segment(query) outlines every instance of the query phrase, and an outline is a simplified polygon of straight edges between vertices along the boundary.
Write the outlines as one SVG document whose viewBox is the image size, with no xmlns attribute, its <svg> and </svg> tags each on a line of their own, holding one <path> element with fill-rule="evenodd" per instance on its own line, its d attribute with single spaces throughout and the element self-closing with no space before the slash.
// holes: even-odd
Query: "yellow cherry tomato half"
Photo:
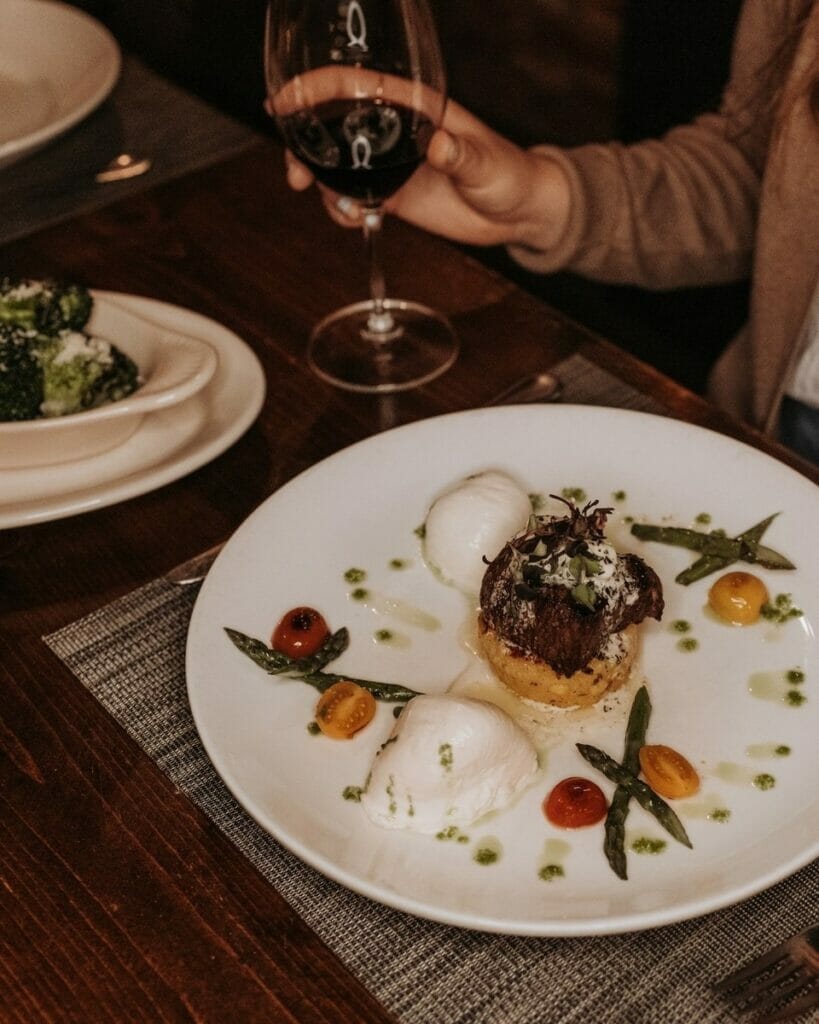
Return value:
<svg viewBox="0 0 819 1024">
<path fill-rule="evenodd" d="M 674 749 L 664 745 L 646 745 L 639 750 L 639 760 L 642 772 L 650 787 L 660 796 L 670 799 L 684 798 L 694 794 L 700 789 L 700 780 L 696 771 L 685 757 Z"/>
<path fill-rule="evenodd" d="M 721 576 L 712 586 L 709 592 L 708 602 L 713 611 L 721 618 L 733 624 L 740 625 L 752 624 L 759 619 L 762 606 L 769 601 L 769 594 L 765 585 L 757 576 L 746 572 L 736 571 Z"/>
<path fill-rule="evenodd" d="M 316 707 L 316 721 L 322 733 L 334 739 L 348 739 L 371 722 L 375 714 L 376 702 L 372 693 L 357 684 L 345 680 L 332 684 L 321 696 Z"/>
</svg>

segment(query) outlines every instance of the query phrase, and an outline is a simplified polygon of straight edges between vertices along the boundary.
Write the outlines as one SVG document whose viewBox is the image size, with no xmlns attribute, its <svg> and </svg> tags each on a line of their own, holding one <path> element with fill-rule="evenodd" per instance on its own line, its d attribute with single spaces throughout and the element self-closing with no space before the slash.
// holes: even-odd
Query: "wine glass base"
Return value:
<svg viewBox="0 0 819 1024">
<path fill-rule="evenodd" d="M 460 343 L 447 318 L 427 306 L 409 301 L 386 299 L 380 321 L 374 317 L 373 301 L 364 301 L 342 308 L 321 321 L 312 331 L 307 352 L 308 363 L 316 375 L 337 387 L 361 393 L 387 393 L 411 389 L 431 381 L 449 369 L 457 357 Z"/>
</svg>

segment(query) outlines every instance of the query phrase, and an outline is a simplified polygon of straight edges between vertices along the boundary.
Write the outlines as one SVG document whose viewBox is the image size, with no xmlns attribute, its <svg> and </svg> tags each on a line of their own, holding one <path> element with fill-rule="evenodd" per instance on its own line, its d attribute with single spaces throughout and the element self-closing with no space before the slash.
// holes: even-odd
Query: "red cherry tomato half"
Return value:
<svg viewBox="0 0 819 1024">
<path fill-rule="evenodd" d="M 294 658 L 309 657 L 318 650 L 329 635 L 329 631 L 326 621 L 318 611 L 309 607 L 297 607 L 287 612 L 274 630 L 271 643 L 274 650 Z"/>
<path fill-rule="evenodd" d="M 544 801 L 543 808 L 546 818 L 553 824 L 562 828 L 578 828 L 596 824 L 604 818 L 607 812 L 607 801 L 601 789 L 595 783 L 580 777 L 569 777 L 558 783 Z"/>
</svg>

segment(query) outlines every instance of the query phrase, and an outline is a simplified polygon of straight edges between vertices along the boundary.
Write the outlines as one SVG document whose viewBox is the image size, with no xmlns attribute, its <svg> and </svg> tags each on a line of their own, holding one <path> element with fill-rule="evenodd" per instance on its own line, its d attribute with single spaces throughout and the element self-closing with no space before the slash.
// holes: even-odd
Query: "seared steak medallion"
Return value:
<svg viewBox="0 0 819 1024">
<path fill-rule="evenodd" d="M 570 514 L 561 518 L 532 516 L 526 530 L 508 542 L 485 572 L 480 593 L 480 624 L 483 632 L 491 631 L 504 641 L 510 653 L 545 663 L 559 676 L 571 676 L 597 659 L 616 659 L 619 634 L 648 616 L 660 620 L 664 606 L 661 582 L 655 572 L 637 555 L 619 553 L 605 540 L 604 529 L 610 509 L 601 509 L 592 501 L 581 510 L 567 501 Z"/>
</svg>

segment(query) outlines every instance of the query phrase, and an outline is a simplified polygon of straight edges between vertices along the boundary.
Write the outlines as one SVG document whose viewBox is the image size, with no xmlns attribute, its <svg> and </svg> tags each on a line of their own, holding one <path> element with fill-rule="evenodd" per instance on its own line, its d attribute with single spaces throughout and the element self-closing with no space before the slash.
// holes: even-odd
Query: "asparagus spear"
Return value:
<svg viewBox="0 0 819 1024">
<path fill-rule="evenodd" d="M 678 527 L 660 526 L 649 524 L 632 524 L 631 533 L 640 539 L 670 544 L 701 552 L 701 556 L 676 577 L 676 581 L 686 586 L 739 560 L 775 570 L 795 569 L 794 564 L 784 555 L 760 543 L 762 537 L 777 514 L 773 514 L 734 538 Z"/>
<path fill-rule="evenodd" d="M 662 798 L 657 795 L 649 786 L 604 752 L 590 745 L 577 743 L 577 748 L 581 755 L 594 767 L 619 786 L 622 785 L 646 811 L 653 815 L 658 822 L 671 836 L 690 849 L 692 845 L 680 820 L 676 814 Z"/>
<path fill-rule="evenodd" d="M 404 703 L 419 694 L 415 691 L 400 685 L 360 679 L 352 676 L 323 672 L 324 666 L 340 655 L 347 646 L 349 639 L 348 631 L 344 627 L 331 635 L 314 655 L 301 659 L 294 659 L 269 647 L 261 641 L 225 626 L 226 633 L 235 646 L 268 674 L 280 674 L 292 678 L 298 678 L 312 686 L 321 693 L 337 682 L 344 680 L 355 683 L 371 692 L 376 699 L 389 703 Z"/>
<path fill-rule="evenodd" d="M 625 825 L 629 810 L 630 792 L 624 785 L 618 784 L 611 801 L 605 822 L 604 837 L 604 852 L 614 872 L 623 880 L 627 880 L 627 869 L 625 849 Z M 639 773 L 639 750 L 644 745 L 651 709 L 651 705 L 647 689 L 643 685 L 638 691 L 633 701 L 626 729 L 622 767 L 635 776 Z"/>
</svg>

